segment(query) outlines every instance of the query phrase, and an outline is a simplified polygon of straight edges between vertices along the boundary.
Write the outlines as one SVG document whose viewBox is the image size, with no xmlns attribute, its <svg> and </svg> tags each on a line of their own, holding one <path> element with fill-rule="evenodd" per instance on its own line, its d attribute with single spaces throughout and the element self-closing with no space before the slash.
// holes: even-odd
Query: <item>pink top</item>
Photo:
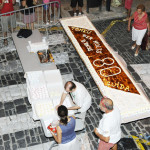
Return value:
<svg viewBox="0 0 150 150">
<path fill-rule="evenodd" d="M 133 27 L 136 29 L 140 30 L 147 29 L 147 22 L 146 24 L 147 17 L 147 13 L 145 13 L 143 17 L 140 19 L 139 19 L 137 11 L 134 13 L 134 20 Z"/>
</svg>

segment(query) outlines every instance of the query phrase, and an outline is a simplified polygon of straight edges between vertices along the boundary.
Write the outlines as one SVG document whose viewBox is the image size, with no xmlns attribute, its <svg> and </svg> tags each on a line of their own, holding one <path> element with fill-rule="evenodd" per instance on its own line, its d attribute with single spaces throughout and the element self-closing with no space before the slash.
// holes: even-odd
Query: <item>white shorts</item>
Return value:
<svg viewBox="0 0 150 150">
<path fill-rule="evenodd" d="M 132 28 L 132 39 L 134 42 L 135 40 L 137 45 L 141 45 L 143 38 L 147 30 L 148 29 L 138 30 L 133 27 Z"/>
</svg>

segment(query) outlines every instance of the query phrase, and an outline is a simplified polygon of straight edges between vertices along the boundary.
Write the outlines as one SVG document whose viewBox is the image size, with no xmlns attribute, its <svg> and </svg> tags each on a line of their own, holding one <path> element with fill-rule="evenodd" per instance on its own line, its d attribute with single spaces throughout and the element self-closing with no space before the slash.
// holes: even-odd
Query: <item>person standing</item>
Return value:
<svg viewBox="0 0 150 150">
<path fill-rule="evenodd" d="M 55 133 L 50 130 L 51 133 L 56 141 L 59 145 L 58 146 L 58 150 L 80 150 L 80 146 L 79 143 L 76 138 L 76 134 L 74 130 L 75 130 L 75 123 L 76 125 L 75 117 L 73 116 L 69 117 L 68 115 L 68 111 L 66 107 L 62 105 L 58 107 L 58 115 L 60 118 L 59 125 L 56 127 L 57 131 L 57 135 L 55 135 Z"/>
<path fill-rule="evenodd" d="M 9 14 L 3 15 L 1 16 L 1 20 L 2 30 L 4 38 L 8 37 L 7 36 L 7 34 L 9 26 L 11 27 L 11 32 L 13 32 L 13 31 L 16 27 L 16 19 L 14 13 L 10 13 L 8 12 L 14 11 L 13 5 L 16 3 L 16 0 L 0 0 L 0 10 L 1 14 L 7 13 Z M 4 39 L 4 45 L 7 46 L 8 44 L 8 43 L 7 39 Z"/>
<path fill-rule="evenodd" d="M 75 106 L 67 108 L 69 109 L 67 110 L 78 110 L 78 112 L 82 113 L 78 116 L 82 119 L 83 122 L 85 119 L 86 111 L 90 108 L 91 104 L 91 96 L 87 90 L 81 83 L 74 81 L 70 81 L 66 82 L 65 86 L 65 90 L 62 95 L 60 103 L 57 107 L 56 105 L 56 109 L 63 104 L 64 101 L 67 95 L 67 94 L 71 93 L 70 94 L 75 105 Z"/>
<path fill-rule="evenodd" d="M 121 127 L 120 129 L 121 123 L 121 117 L 119 109 L 115 106 L 113 105 L 113 101 L 111 99 L 104 97 L 100 102 L 99 106 L 102 112 L 103 111 L 104 113 L 102 119 L 100 120 L 98 128 L 95 128 L 94 130 L 95 134 L 99 137 L 100 141 L 99 143 L 98 150 L 108 150 L 112 149 L 113 150 L 117 150 L 117 142 L 120 140 L 121 136 Z"/>
<path fill-rule="evenodd" d="M 28 7 L 32 7 L 36 5 L 37 4 L 37 0 L 21 0 L 21 7 L 24 8 L 29 8 L 24 11 L 22 11 L 23 15 L 23 21 L 26 25 L 26 28 L 29 29 L 30 27 L 31 24 L 31 29 L 34 30 L 34 22 L 36 21 L 35 8 L 31 8 Z"/>
<path fill-rule="evenodd" d="M 79 12 L 78 16 L 81 16 L 82 14 L 83 0 L 71 0 L 71 6 L 73 9 L 74 16 L 77 16 L 76 9 L 77 3 L 78 5 Z"/>
<path fill-rule="evenodd" d="M 133 1 L 134 0 L 125 0 L 125 8 L 127 11 L 127 18 L 122 21 L 126 21 L 129 20 L 131 13 L 131 9 Z"/>
<path fill-rule="evenodd" d="M 106 0 L 106 11 L 110 11 L 111 1 L 112 0 Z"/>
<path fill-rule="evenodd" d="M 134 56 L 138 56 L 139 51 L 142 41 L 143 38 L 146 33 L 146 32 L 148 28 L 148 33 L 150 32 L 149 21 L 147 13 L 145 11 L 145 6 L 142 4 L 141 4 L 137 6 L 137 11 L 135 12 L 134 13 L 129 19 L 128 24 L 128 31 L 130 31 L 131 20 L 134 19 L 134 22 L 132 26 L 133 26 L 132 29 L 132 41 L 135 42 L 133 46 L 132 45 L 131 49 L 135 49 L 136 47 L 136 51 L 134 55 Z"/>
</svg>

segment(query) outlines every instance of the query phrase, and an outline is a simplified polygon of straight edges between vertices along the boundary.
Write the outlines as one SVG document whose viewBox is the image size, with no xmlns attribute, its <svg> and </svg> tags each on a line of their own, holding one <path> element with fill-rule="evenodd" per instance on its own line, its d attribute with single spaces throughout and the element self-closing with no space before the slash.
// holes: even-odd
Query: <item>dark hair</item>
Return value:
<svg viewBox="0 0 150 150">
<path fill-rule="evenodd" d="M 67 86 L 70 82 L 71 86 L 69 90 L 71 91 L 76 88 L 75 82 L 74 84 L 72 81 L 67 81 L 69 82 L 66 82 L 65 86 L 65 90 Z"/>
<path fill-rule="evenodd" d="M 145 6 L 142 4 L 141 4 L 137 6 L 137 9 L 141 9 L 143 13 L 145 10 Z"/>
<path fill-rule="evenodd" d="M 60 122 L 64 124 L 65 125 L 67 125 L 68 119 L 68 109 L 63 105 L 62 105 L 58 107 L 58 115 L 60 118 Z"/>
</svg>

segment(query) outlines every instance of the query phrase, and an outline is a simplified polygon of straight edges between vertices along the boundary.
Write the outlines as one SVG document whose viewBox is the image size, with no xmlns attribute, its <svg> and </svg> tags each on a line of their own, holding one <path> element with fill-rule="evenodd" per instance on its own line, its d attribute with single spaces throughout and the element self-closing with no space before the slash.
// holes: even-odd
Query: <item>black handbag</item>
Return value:
<svg viewBox="0 0 150 150">
<path fill-rule="evenodd" d="M 32 30 L 28 29 L 20 29 L 17 35 L 18 38 L 27 38 L 32 35 Z"/>
</svg>

